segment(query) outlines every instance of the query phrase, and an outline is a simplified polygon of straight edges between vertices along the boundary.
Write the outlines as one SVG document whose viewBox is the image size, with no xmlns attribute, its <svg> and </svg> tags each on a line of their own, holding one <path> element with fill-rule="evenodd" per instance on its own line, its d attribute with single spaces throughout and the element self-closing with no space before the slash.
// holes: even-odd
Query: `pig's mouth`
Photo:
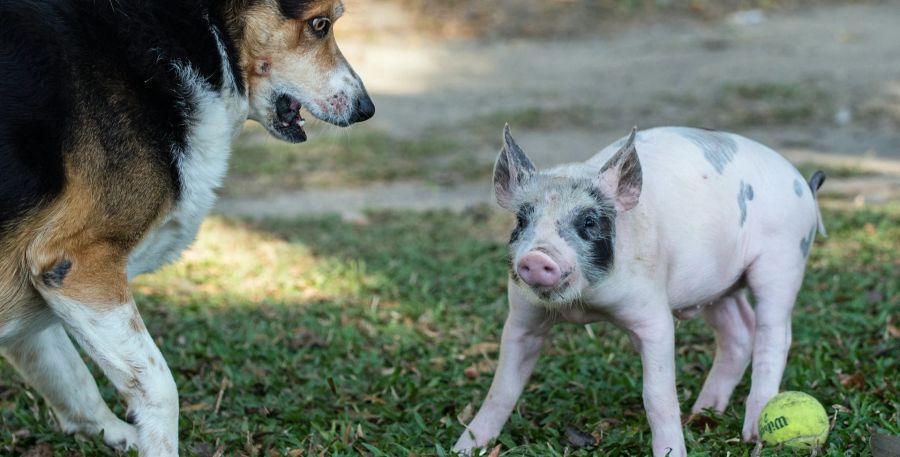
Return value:
<svg viewBox="0 0 900 457">
<path fill-rule="evenodd" d="M 572 277 L 571 272 L 565 272 L 560 278 L 559 282 L 552 286 L 529 286 L 536 296 L 543 301 L 549 302 L 557 305 L 572 301 L 566 292 L 568 292 L 572 283 Z"/>
</svg>

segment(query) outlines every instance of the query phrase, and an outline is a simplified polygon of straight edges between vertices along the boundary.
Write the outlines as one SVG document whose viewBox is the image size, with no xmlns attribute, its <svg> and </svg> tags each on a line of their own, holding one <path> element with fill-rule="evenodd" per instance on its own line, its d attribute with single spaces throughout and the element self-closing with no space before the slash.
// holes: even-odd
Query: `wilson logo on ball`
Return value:
<svg viewBox="0 0 900 457">
<path fill-rule="evenodd" d="M 788 425 L 788 421 L 786 417 L 780 416 L 771 421 L 768 420 L 767 414 L 763 419 L 764 424 L 761 431 L 763 433 L 769 433 L 776 430 L 782 429 Z"/>
</svg>

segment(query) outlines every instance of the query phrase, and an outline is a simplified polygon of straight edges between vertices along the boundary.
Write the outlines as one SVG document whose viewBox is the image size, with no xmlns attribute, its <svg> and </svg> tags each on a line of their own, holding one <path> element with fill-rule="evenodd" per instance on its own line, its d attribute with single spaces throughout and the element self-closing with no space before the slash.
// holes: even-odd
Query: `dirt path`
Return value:
<svg viewBox="0 0 900 457">
<path fill-rule="evenodd" d="M 570 41 L 438 42 L 399 33 L 383 33 L 374 38 L 342 40 L 342 48 L 366 82 L 377 104 L 377 115 L 365 128 L 381 129 L 395 135 L 414 137 L 435 126 L 455 126 L 473 117 L 502 111 L 538 107 L 551 111 L 587 105 L 599 108 L 598 128 L 579 127 L 540 131 L 521 129 L 518 138 L 539 165 L 584 159 L 621 135 L 632 123 L 647 126 L 704 121 L 703 106 L 712 106 L 723 86 L 774 82 L 788 88 L 814 85 L 821 93 L 822 102 L 813 99 L 811 109 L 827 108 L 825 115 L 795 123 L 726 127 L 793 155 L 811 154 L 817 162 L 829 158 L 854 162 L 858 156 L 876 160 L 878 173 L 900 167 L 900 41 L 900 3 L 822 8 L 800 14 L 770 17 L 756 25 L 681 23 L 632 28 L 611 37 Z M 293 215 L 338 211 L 352 215 L 364 208 L 406 208 L 457 207 L 490 200 L 489 183 L 483 182 L 438 188 L 415 183 L 395 183 L 359 189 L 306 190 L 259 199 L 223 199 L 217 211 L 244 216 Z M 390 18 L 392 30 L 403 30 L 403 22 L 411 20 L 389 6 L 361 2 L 350 22 L 381 17 Z M 898 197 L 900 171 L 887 171 L 885 177 L 862 179 L 881 191 L 860 191 L 876 201 Z M 488 167 L 496 154 L 488 147 L 478 155 Z M 721 127 L 713 116 L 705 126 Z"/>
<path fill-rule="evenodd" d="M 777 82 L 784 84 L 813 82 L 826 91 L 837 109 L 848 109 L 852 118 L 869 103 L 900 95 L 891 93 L 900 83 L 900 3 L 824 8 L 801 14 L 771 17 L 758 25 L 736 26 L 726 21 L 719 24 L 664 24 L 627 30 L 610 38 L 573 41 L 456 42 L 402 41 L 350 42 L 343 46 L 376 97 L 379 111 L 372 124 L 393 132 L 414 135 L 427 126 L 452 125 L 478 114 L 539 105 L 546 108 L 591 104 L 608 110 L 613 125 L 655 125 L 654 119 L 679 117 L 664 114 L 669 108 L 663 99 L 681 96 L 702 100 L 727 83 Z M 880 138 L 881 131 L 866 133 L 854 121 L 839 127 L 832 123 L 796 132 L 767 128 L 752 135 L 768 143 L 788 142 L 820 144 L 825 151 L 846 153 L 873 148 L 880 154 L 900 158 L 900 138 Z M 620 135 L 622 128 L 598 134 L 591 143 L 590 150 Z"/>
<path fill-rule="evenodd" d="M 361 219 L 365 210 L 417 210 L 442 209 L 461 210 L 480 204 L 493 204 L 491 183 L 486 180 L 451 186 L 435 186 L 412 182 L 381 184 L 371 186 L 337 189 L 313 189 L 279 193 L 265 197 L 251 197 L 222 199 L 215 208 L 218 213 L 235 217 L 254 218 L 293 218 L 312 215 L 337 214 L 348 220 Z M 859 173 L 880 173 L 858 177 L 833 177 L 828 179 L 820 194 L 828 203 L 839 206 L 867 204 L 882 204 L 893 201 L 900 201 L 900 161 L 848 156 L 829 155 L 801 150 L 790 150 L 785 155 L 794 163 L 814 163 L 841 169 L 852 164 Z"/>
</svg>

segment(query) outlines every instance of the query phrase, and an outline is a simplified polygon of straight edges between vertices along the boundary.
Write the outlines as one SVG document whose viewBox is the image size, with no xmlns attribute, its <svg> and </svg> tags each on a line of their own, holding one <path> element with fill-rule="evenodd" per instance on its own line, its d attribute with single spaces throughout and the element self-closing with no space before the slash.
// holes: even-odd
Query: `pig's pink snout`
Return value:
<svg viewBox="0 0 900 457">
<path fill-rule="evenodd" d="M 549 287 L 554 286 L 559 282 L 561 275 L 560 269 L 556 262 L 547 255 L 541 252 L 533 251 L 524 255 L 517 264 L 516 270 L 519 276 L 526 283 L 531 286 L 536 286 Z"/>
</svg>

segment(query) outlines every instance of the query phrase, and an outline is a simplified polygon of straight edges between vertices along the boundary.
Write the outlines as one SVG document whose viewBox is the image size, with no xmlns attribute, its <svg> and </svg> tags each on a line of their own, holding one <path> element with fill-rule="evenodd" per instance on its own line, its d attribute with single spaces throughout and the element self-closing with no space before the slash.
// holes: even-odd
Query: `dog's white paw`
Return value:
<svg viewBox="0 0 900 457">
<path fill-rule="evenodd" d="M 61 430 L 65 433 L 87 436 L 95 436 L 102 433 L 105 444 L 117 450 L 124 451 L 136 447 L 137 439 L 137 432 L 134 426 L 109 413 L 103 422 L 79 420 L 71 418 L 64 418 L 57 414 Z"/>
</svg>

